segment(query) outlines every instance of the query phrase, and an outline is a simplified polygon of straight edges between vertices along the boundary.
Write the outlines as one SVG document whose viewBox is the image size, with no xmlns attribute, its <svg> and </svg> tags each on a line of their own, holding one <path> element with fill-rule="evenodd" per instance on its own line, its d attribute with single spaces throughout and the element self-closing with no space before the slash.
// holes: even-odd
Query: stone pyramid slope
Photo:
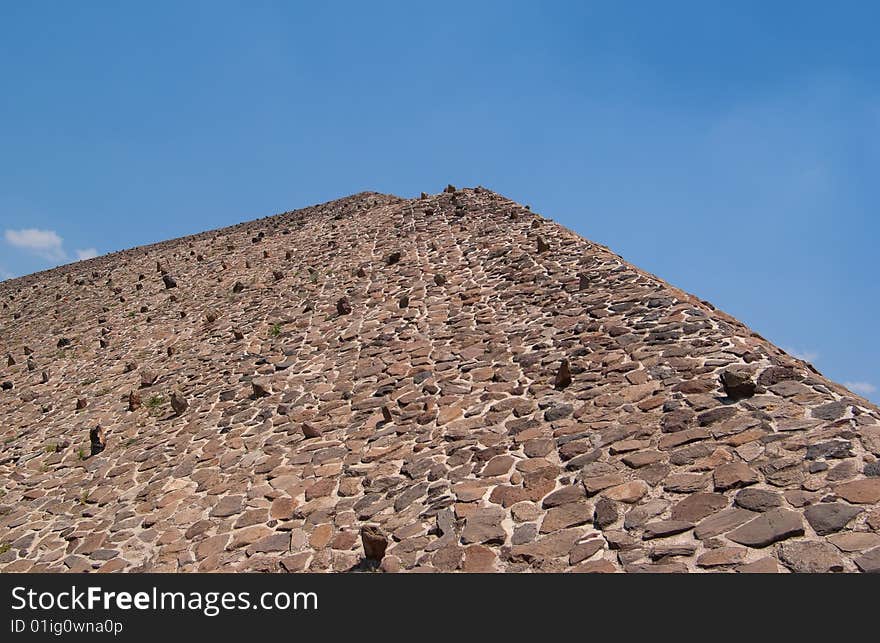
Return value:
<svg viewBox="0 0 880 643">
<path fill-rule="evenodd" d="M 0 571 L 335 571 L 360 570 L 671 572 L 878 571 L 880 561 L 880 411 L 709 305 L 630 265 L 612 253 L 488 190 L 476 187 L 409 200 L 370 192 L 229 228 L 98 258 L 0 284 L 0 417 L 3 446 L 0 462 Z"/>
</svg>

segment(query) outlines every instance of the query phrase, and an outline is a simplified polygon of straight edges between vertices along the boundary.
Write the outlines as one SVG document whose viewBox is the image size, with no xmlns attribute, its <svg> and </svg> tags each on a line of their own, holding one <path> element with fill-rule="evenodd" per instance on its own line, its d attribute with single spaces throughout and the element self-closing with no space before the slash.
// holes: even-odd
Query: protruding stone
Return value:
<svg viewBox="0 0 880 643">
<path fill-rule="evenodd" d="M 537 239 L 537 250 L 538 254 L 546 252 L 550 250 L 550 246 L 540 235 Z"/>
<path fill-rule="evenodd" d="M 106 437 L 104 429 L 99 425 L 98 425 L 91 429 L 89 433 L 91 456 L 98 454 L 104 450 L 106 446 Z"/>
<path fill-rule="evenodd" d="M 162 278 L 165 288 L 168 289 L 177 288 L 177 282 L 171 275 L 165 274 Z"/>
<path fill-rule="evenodd" d="M 156 383 L 159 376 L 158 372 L 150 367 L 145 367 L 140 370 L 141 384 L 141 388 L 145 388 L 151 386 Z"/>
<path fill-rule="evenodd" d="M 312 439 L 321 437 L 322 433 L 319 427 L 307 422 L 303 422 L 301 426 L 301 430 L 305 438 Z"/>
<path fill-rule="evenodd" d="M 386 536 L 378 526 L 374 525 L 364 525 L 361 529 L 361 537 L 365 558 L 378 564 L 384 557 L 388 544 L 388 540 Z"/>
<path fill-rule="evenodd" d="M 573 382 L 568 359 L 562 359 L 554 381 L 554 388 L 557 390 L 562 390 L 569 386 Z"/>
<path fill-rule="evenodd" d="M 338 315 L 349 315 L 352 311 L 352 307 L 347 298 L 343 297 L 337 300 L 336 306 Z"/>
<path fill-rule="evenodd" d="M 187 401 L 183 394 L 176 390 L 171 392 L 170 403 L 176 415 L 179 416 L 185 412 L 189 406 Z"/>
<path fill-rule="evenodd" d="M 615 502 L 606 498 L 600 498 L 596 503 L 594 511 L 594 525 L 600 529 L 604 529 L 612 525 L 617 521 L 619 517 L 617 507 Z"/>
<path fill-rule="evenodd" d="M 135 390 L 130 390 L 128 398 L 128 411 L 133 412 L 140 408 L 142 404 L 142 400 L 141 396 L 139 392 Z"/>
<path fill-rule="evenodd" d="M 271 386 L 268 380 L 260 379 L 255 379 L 251 381 L 252 389 L 252 396 L 256 399 L 271 395 Z"/>
<path fill-rule="evenodd" d="M 726 370 L 721 373 L 720 378 L 722 385 L 727 396 L 733 400 L 738 400 L 752 397 L 755 393 L 757 385 L 752 379 L 751 374 L 744 371 Z"/>
</svg>

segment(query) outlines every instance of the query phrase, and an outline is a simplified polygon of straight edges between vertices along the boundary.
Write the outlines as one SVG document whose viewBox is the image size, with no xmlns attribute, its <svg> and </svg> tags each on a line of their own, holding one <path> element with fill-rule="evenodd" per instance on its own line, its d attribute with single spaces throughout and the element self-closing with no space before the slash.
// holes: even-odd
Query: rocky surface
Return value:
<svg viewBox="0 0 880 643">
<path fill-rule="evenodd" d="M 0 284 L 0 412 L 3 447 L 0 463 L 0 571 L 395 571 L 760 572 L 875 572 L 880 570 L 880 411 L 711 306 L 626 263 L 619 256 L 488 190 L 450 188 L 412 201 L 372 192 L 187 238 L 133 249 Z"/>
</svg>

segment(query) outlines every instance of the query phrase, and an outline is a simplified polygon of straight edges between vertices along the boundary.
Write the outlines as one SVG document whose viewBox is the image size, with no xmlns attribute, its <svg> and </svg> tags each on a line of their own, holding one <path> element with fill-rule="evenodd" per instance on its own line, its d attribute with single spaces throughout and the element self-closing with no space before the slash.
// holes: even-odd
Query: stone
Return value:
<svg viewBox="0 0 880 643">
<path fill-rule="evenodd" d="M 365 558 L 377 563 L 383 560 L 388 544 L 387 536 L 383 532 L 377 525 L 365 525 L 361 527 L 360 534 Z"/>
<path fill-rule="evenodd" d="M 724 464 L 716 468 L 714 474 L 714 485 L 716 491 L 724 491 L 753 484 L 758 481 L 758 474 L 744 463 L 740 462 L 733 462 L 735 463 Z"/>
<path fill-rule="evenodd" d="M 727 538 L 734 542 L 751 547 L 760 548 L 768 546 L 776 542 L 795 536 L 799 536 L 804 534 L 803 522 L 799 514 L 793 511 L 782 508 L 777 508 L 766 512 L 753 519 L 735 530 L 727 534 Z"/>
<path fill-rule="evenodd" d="M 878 547 L 880 547 L 880 535 L 868 532 L 859 532 L 847 531 L 829 536 L 827 540 L 840 550 L 844 552 L 859 552 Z"/>
<path fill-rule="evenodd" d="M 548 533 L 588 523 L 593 519 L 593 506 L 584 502 L 570 502 L 570 503 L 559 505 L 548 510 L 541 524 L 540 533 Z"/>
<path fill-rule="evenodd" d="M 337 312 L 339 316 L 351 314 L 352 310 L 352 307 L 347 298 L 343 297 L 337 300 L 336 305 Z"/>
<path fill-rule="evenodd" d="M 90 450 L 92 456 L 99 454 L 106 448 L 106 434 L 103 428 L 99 425 L 89 430 Z"/>
<path fill-rule="evenodd" d="M 464 549 L 464 558 L 462 564 L 462 570 L 471 573 L 490 573 L 496 571 L 495 566 L 497 557 L 494 551 L 490 548 L 483 545 L 472 545 Z"/>
<path fill-rule="evenodd" d="M 572 377 L 568 359 L 562 359 L 554 381 L 554 388 L 557 390 L 563 390 L 572 384 Z"/>
<path fill-rule="evenodd" d="M 813 408 L 811 412 L 812 417 L 819 419 L 831 421 L 832 420 L 836 420 L 844 416 L 848 407 L 847 403 L 840 401 L 839 401 L 826 404 Z"/>
<path fill-rule="evenodd" d="M 809 541 L 796 541 L 782 544 L 779 549 L 779 560 L 795 573 L 817 573 L 840 572 L 844 570 L 843 561 L 837 549 L 827 542 Z"/>
<path fill-rule="evenodd" d="M 165 288 L 168 289 L 177 288 L 177 282 L 171 275 L 165 274 L 162 278 Z"/>
<path fill-rule="evenodd" d="M 144 388 L 151 386 L 156 382 L 159 376 L 158 372 L 155 370 L 147 367 L 140 369 L 141 387 Z"/>
<path fill-rule="evenodd" d="M 603 496 L 608 499 L 628 503 L 633 503 L 638 501 L 648 492 L 649 488 L 645 482 L 640 480 L 636 480 L 609 488 L 603 491 Z"/>
<path fill-rule="evenodd" d="M 662 538 L 682 533 L 693 528 L 694 524 L 690 522 L 678 520 L 662 520 L 660 521 L 652 522 L 645 525 L 643 535 L 644 539 Z"/>
<path fill-rule="evenodd" d="M 741 565 L 735 569 L 740 573 L 778 573 L 778 563 L 773 557 L 764 557 L 749 563 Z"/>
<path fill-rule="evenodd" d="M 581 539 L 582 533 L 577 527 L 552 533 L 527 544 L 513 546 L 510 550 L 511 560 L 532 563 L 537 563 L 558 558 L 568 557 L 577 542 Z"/>
<path fill-rule="evenodd" d="M 880 547 L 877 547 L 854 559 L 854 562 L 860 571 L 864 573 L 880 573 Z"/>
<path fill-rule="evenodd" d="M 506 532 L 501 524 L 505 516 L 505 511 L 500 508 L 478 508 L 466 518 L 465 525 L 461 535 L 461 543 L 466 544 L 476 543 L 481 544 L 503 544 L 507 536 Z"/>
<path fill-rule="evenodd" d="M 641 528 L 651 519 L 665 512 L 669 508 L 669 503 L 662 499 L 655 499 L 633 506 L 626 514 L 624 520 L 624 529 L 629 531 Z"/>
<path fill-rule="evenodd" d="M 804 459 L 811 460 L 832 458 L 839 459 L 848 458 L 853 456 L 852 447 L 852 442 L 845 440 L 834 440 L 830 441 L 809 445 Z"/>
<path fill-rule="evenodd" d="M 172 391 L 170 398 L 170 403 L 175 414 L 175 415 L 180 416 L 187 410 L 189 405 L 185 397 L 178 391 Z"/>
<path fill-rule="evenodd" d="M 737 493 L 734 499 L 736 505 L 748 510 L 758 512 L 763 512 L 774 508 L 783 506 L 783 499 L 778 493 L 766 490 L 753 488 L 752 487 L 743 489 Z"/>
<path fill-rule="evenodd" d="M 715 493 L 695 493 L 685 498 L 672 507 L 671 516 L 674 520 L 678 520 L 695 523 L 715 513 L 728 506 L 728 500 L 724 495 Z"/>
<path fill-rule="evenodd" d="M 554 422 L 570 416 L 573 411 L 572 405 L 565 403 L 561 403 L 557 404 L 554 404 L 545 411 L 544 418 L 546 422 Z"/>
<path fill-rule="evenodd" d="M 598 552 L 604 549 L 604 541 L 600 538 L 595 538 L 576 544 L 571 550 L 569 554 L 569 565 L 576 565 L 593 556 Z"/>
<path fill-rule="evenodd" d="M 616 503 L 606 498 L 600 498 L 595 504 L 593 521 L 597 529 L 604 529 L 614 524 L 618 519 L 618 513 Z"/>
<path fill-rule="evenodd" d="M 768 368 L 762 372 L 758 379 L 758 385 L 768 388 L 780 382 L 790 380 L 797 380 L 801 379 L 798 373 L 793 368 L 787 367 L 774 366 Z"/>
<path fill-rule="evenodd" d="M 550 248 L 549 244 L 540 236 L 537 239 L 537 252 L 542 253 L 547 252 Z"/>
<path fill-rule="evenodd" d="M 859 508 L 843 503 L 831 502 L 833 503 L 821 503 L 807 507 L 804 511 L 804 515 L 811 526 L 818 535 L 825 535 L 838 532 L 863 511 Z"/>
<path fill-rule="evenodd" d="M 142 399 L 140 393 L 135 390 L 130 390 L 128 398 L 128 411 L 133 412 L 140 408 L 142 404 Z"/>
<path fill-rule="evenodd" d="M 750 511 L 736 507 L 731 507 L 710 515 L 699 522 L 696 526 L 694 532 L 695 537 L 701 540 L 706 540 L 730 531 L 752 519 L 756 516 L 755 512 Z"/>
<path fill-rule="evenodd" d="M 242 496 L 235 495 L 223 496 L 210 512 L 209 515 L 213 517 L 226 517 L 235 515 L 241 512 L 243 499 Z"/>
<path fill-rule="evenodd" d="M 733 400 L 740 400 L 754 396 L 757 386 L 750 373 L 743 371 L 737 371 L 728 369 L 722 372 L 720 376 L 721 383 L 726 395 Z"/>
<path fill-rule="evenodd" d="M 252 391 L 252 397 L 256 399 L 271 396 L 271 386 L 268 380 L 259 379 L 255 379 L 251 381 Z"/>
<path fill-rule="evenodd" d="M 718 548 L 709 550 L 698 557 L 696 562 L 698 566 L 709 568 L 723 566 L 729 566 L 742 563 L 746 558 L 748 554 L 748 549 L 743 547 L 720 547 Z"/>
<path fill-rule="evenodd" d="M 265 553 L 286 552 L 290 552 L 291 534 L 289 533 L 277 533 L 264 537 L 246 548 L 249 555 L 256 553 Z"/>
<path fill-rule="evenodd" d="M 851 503 L 858 504 L 877 504 L 880 500 L 880 478 L 865 478 L 841 484 L 835 487 L 834 491 L 838 496 Z"/>
<path fill-rule="evenodd" d="M 304 437 L 308 439 L 318 438 L 322 436 L 322 432 L 320 428 L 312 424 L 307 422 L 303 422 L 301 426 L 301 430 Z"/>
</svg>

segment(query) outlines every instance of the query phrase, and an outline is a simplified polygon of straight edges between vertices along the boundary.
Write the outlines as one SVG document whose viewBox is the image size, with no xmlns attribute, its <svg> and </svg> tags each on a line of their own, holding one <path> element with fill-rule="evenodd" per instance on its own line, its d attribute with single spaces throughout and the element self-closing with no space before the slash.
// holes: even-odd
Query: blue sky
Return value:
<svg viewBox="0 0 880 643">
<path fill-rule="evenodd" d="M 880 359 L 877 243 L 880 149 L 880 48 L 875 41 L 880 5 L 870 2 L 422 2 L 320 3 L 276 2 L 0 2 L 0 280 L 85 257 L 209 229 L 370 189 L 407 196 L 439 191 L 448 183 L 492 188 L 611 248 L 628 260 L 738 317 L 775 343 L 812 361 L 825 374 L 880 402 Z"/>
</svg>

